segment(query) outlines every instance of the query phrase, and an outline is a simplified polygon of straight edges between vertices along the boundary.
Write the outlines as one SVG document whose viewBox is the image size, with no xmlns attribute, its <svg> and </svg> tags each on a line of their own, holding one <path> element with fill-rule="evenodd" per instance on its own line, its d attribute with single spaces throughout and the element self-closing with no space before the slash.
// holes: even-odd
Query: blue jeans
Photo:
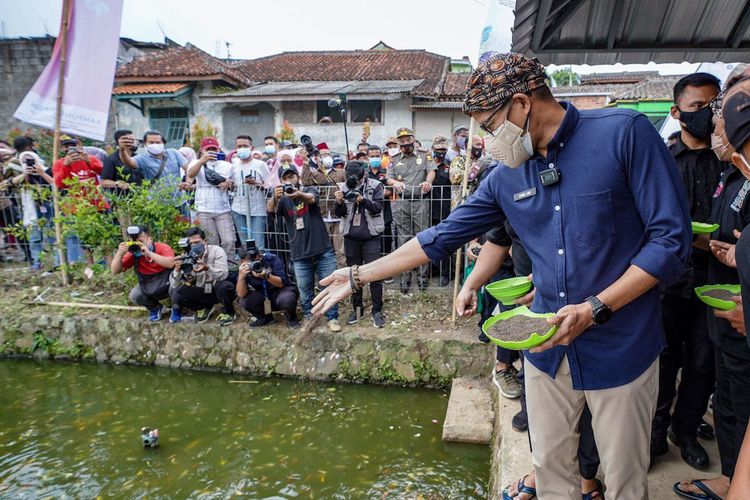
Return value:
<svg viewBox="0 0 750 500">
<path fill-rule="evenodd" d="M 71 264 L 79 262 L 86 262 L 86 256 L 79 238 L 75 235 L 66 236 L 65 242 L 67 259 L 68 264 Z M 60 259 L 57 251 L 55 249 L 54 255 L 55 265 L 60 265 Z M 54 244 L 54 237 L 51 242 Z"/>
<path fill-rule="evenodd" d="M 337 267 L 333 250 L 329 248 L 326 252 L 318 256 L 306 259 L 296 260 L 293 262 L 295 274 L 300 295 L 300 300 L 303 312 L 306 317 L 311 314 L 314 289 L 317 276 L 317 281 L 327 277 L 335 271 Z M 325 315 L 330 320 L 338 319 L 338 306 L 334 305 Z"/>
<path fill-rule="evenodd" d="M 245 215 L 234 211 L 231 211 L 237 231 L 243 243 L 249 239 L 253 239 L 260 250 L 265 251 L 266 216 L 250 216 L 250 231 L 248 231 L 247 223 L 247 219 Z"/>
</svg>

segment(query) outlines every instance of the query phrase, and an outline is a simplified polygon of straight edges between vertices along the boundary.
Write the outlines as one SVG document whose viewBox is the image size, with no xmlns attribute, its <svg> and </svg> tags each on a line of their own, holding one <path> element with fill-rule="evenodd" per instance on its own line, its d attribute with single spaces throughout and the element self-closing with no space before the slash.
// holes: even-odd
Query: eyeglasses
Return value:
<svg viewBox="0 0 750 500">
<path fill-rule="evenodd" d="M 505 107 L 505 103 L 494 110 L 490 116 L 479 125 L 479 128 L 489 135 L 494 137 L 494 131 L 489 129 L 489 125 L 496 115 L 500 111 Z"/>
</svg>

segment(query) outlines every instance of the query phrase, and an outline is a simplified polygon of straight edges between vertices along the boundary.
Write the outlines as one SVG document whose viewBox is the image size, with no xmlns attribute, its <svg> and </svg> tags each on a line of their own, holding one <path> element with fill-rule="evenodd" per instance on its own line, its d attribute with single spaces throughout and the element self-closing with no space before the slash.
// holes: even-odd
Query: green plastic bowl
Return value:
<svg viewBox="0 0 750 500">
<path fill-rule="evenodd" d="M 693 234 L 710 234 L 720 228 L 719 224 L 711 224 L 692 221 L 691 224 Z"/>
<path fill-rule="evenodd" d="M 716 309 L 723 310 L 730 310 L 735 309 L 737 304 L 732 301 L 728 301 L 702 295 L 706 292 L 712 290 L 722 289 L 730 291 L 734 295 L 741 295 L 741 285 L 721 284 L 716 285 L 708 285 L 695 288 L 695 292 L 698 298 L 709 306 Z"/>
<path fill-rule="evenodd" d="M 542 334 L 536 333 L 532 333 L 529 338 L 523 341 L 505 341 L 494 338 L 487 332 L 496 322 L 505 320 L 518 315 L 539 318 L 547 318 L 552 317 L 556 314 L 551 313 L 542 314 L 533 312 L 524 306 L 519 306 L 517 308 L 501 313 L 490 318 L 483 324 L 482 329 L 485 334 L 492 342 L 501 347 L 512 350 L 525 350 L 533 348 L 540 345 L 552 337 L 559 327 L 553 324 L 548 331 Z"/>
<path fill-rule="evenodd" d="M 512 304 L 514 299 L 521 297 L 530 291 L 533 283 L 525 277 L 515 277 L 497 281 L 486 286 L 485 289 L 489 294 L 506 305 Z M 510 304 L 505 303 L 510 300 Z"/>
</svg>

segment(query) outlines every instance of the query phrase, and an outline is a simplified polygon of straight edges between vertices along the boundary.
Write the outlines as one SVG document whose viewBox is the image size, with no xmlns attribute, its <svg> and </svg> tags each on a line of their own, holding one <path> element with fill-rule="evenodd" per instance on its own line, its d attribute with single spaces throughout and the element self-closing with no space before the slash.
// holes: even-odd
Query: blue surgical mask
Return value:
<svg viewBox="0 0 750 500">
<path fill-rule="evenodd" d="M 369 158 L 369 163 L 372 168 L 379 168 L 381 165 L 381 158 L 379 157 L 371 157 L 373 158 Z"/>
<path fill-rule="evenodd" d="M 276 147 L 272 145 L 266 145 L 264 148 L 264 152 L 268 154 L 275 154 L 276 152 Z"/>
<path fill-rule="evenodd" d="M 250 157 L 252 153 L 251 149 L 247 147 L 243 147 L 238 149 L 237 150 L 237 155 L 240 159 L 244 160 Z"/>
<path fill-rule="evenodd" d="M 456 140 L 456 145 L 461 149 L 466 149 L 467 139 L 465 136 L 459 136 Z"/>
</svg>

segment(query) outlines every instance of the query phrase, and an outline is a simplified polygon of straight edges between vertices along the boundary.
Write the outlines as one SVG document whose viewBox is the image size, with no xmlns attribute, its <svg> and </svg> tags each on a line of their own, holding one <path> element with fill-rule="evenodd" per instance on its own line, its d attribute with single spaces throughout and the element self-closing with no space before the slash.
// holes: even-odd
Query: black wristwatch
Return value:
<svg viewBox="0 0 750 500">
<path fill-rule="evenodd" d="M 593 322 L 598 325 L 603 324 L 610 320 L 613 312 L 611 308 L 607 305 L 600 301 L 596 296 L 592 295 L 585 300 L 591 305 L 593 310 L 592 315 Z"/>
</svg>

